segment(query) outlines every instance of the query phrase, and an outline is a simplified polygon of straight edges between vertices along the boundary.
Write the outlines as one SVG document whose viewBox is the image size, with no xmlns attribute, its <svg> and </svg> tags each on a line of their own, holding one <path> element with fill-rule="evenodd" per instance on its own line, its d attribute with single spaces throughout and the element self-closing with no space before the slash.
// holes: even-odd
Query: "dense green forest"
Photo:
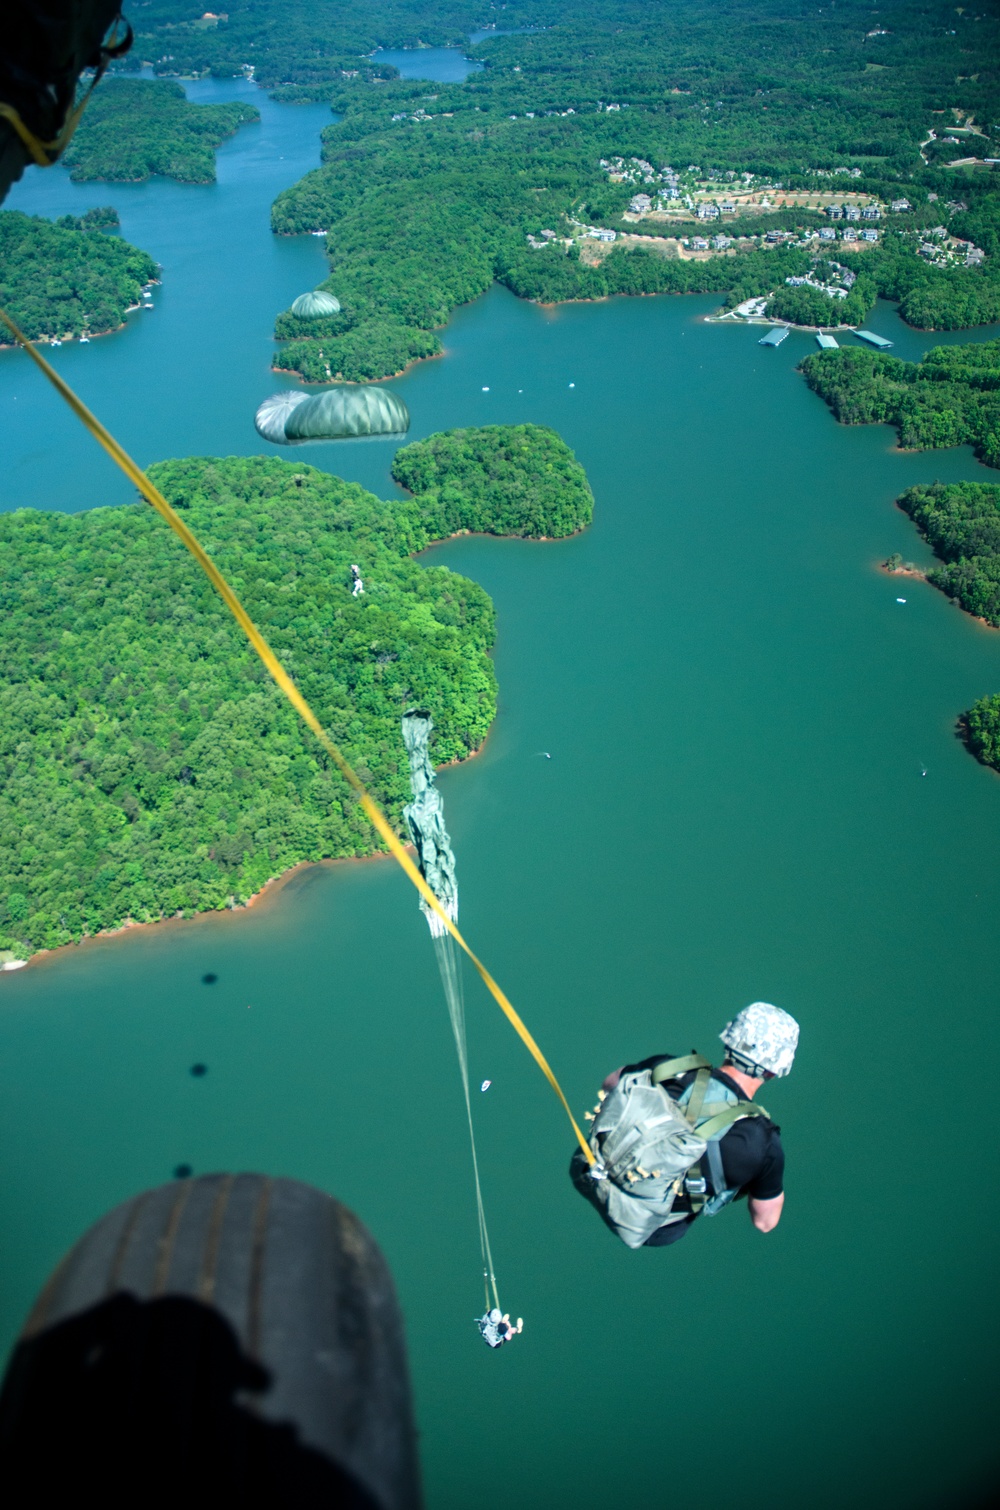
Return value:
<svg viewBox="0 0 1000 1510">
<path fill-rule="evenodd" d="M 337 0 L 232 0 L 224 14 L 209 17 L 199 4 L 176 0 L 148 0 L 137 5 L 126 2 L 124 8 L 137 37 L 125 67 L 136 68 L 145 61 L 159 74 L 232 77 L 251 70 L 263 85 L 331 83 L 347 72 L 361 70 L 374 77 L 395 75 L 396 70 L 369 64 L 366 56 L 376 48 L 463 44 L 473 28 L 502 19 L 504 25 L 518 25 L 537 20 L 541 8 L 515 0 L 464 4 L 462 0 L 352 0 L 349 5 Z M 559 5 L 544 8 L 554 14 Z"/>
<path fill-rule="evenodd" d="M 372 853 L 373 835 L 351 796 L 274 687 L 196 565 L 145 503 L 72 515 L 24 510 L 0 516 L 6 566 L 0 589 L 0 742 L 2 746 L 0 948 L 24 955 L 121 923 L 226 906 L 299 861 Z M 409 558 L 445 529 L 495 529 L 552 536 L 571 533 L 590 517 L 591 493 L 569 450 L 551 431 L 521 427 L 435 437 L 398 453 L 397 474 L 427 493 L 385 500 L 308 466 L 263 458 L 199 458 L 160 463 L 149 473 L 205 544 L 355 767 L 397 821 L 409 788 L 398 717 L 412 701 L 434 710 L 436 760 L 461 758 L 482 744 L 495 712 L 493 604 L 481 587 L 443 567 L 423 567 Z M 360 565 L 365 593 L 352 596 L 353 563 Z"/>
<path fill-rule="evenodd" d="M 910 488 L 897 499 L 898 506 L 907 513 L 944 565 L 929 570 L 927 580 L 953 598 L 965 611 L 1000 628 L 1000 485 L 965 482 L 951 485 L 935 484 Z M 970 751 L 984 763 L 1000 771 L 1000 694 L 980 698 L 960 720 L 960 728 Z"/>
<path fill-rule="evenodd" d="M 158 277 L 159 267 L 148 255 L 118 237 L 104 234 L 100 227 L 118 223 L 114 210 L 98 209 L 79 218 L 67 216 L 56 223 L 14 211 L 0 211 L 0 303 L 30 339 L 112 331 L 123 324 L 126 308 L 138 304 L 141 286 Z M 0 344 L 9 344 L 11 338 L 4 328 L 0 333 Z"/>
<path fill-rule="evenodd" d="M 187 183 L 211 183 L 215 181 L 215 149 L 244 123 L 260 120 L 257 108 L 241 101 L 199 106 L 188 102 L 182 86 L 177 83 L 112 77 L 101 84 L 92 97 L 64 159 L 74 181 L 103 180 L 121 182 L 141 182 L 158 173 Z"/>
<path fill-rule="evenodd" d="M 959 483 L 952 485 L 936 484 L 908 489 L 897 501 L 900 508 L 909 515 L 944 565 L 928 572 L 928 580 L 951 596 L 968 612 L 984 619 L 995 627 L 1000 627 L 1000 486 L 993 484 Z"/>
<path fill-rule="evenodd" d="M 962 722 L 963 733 L 968 747 L 973 754 L 985 764 L 1000 772 L 1000 694 L 995 694 L 978 700 L 964 716 Z"/>
<path fill-rule="evenodd" d="M 278 198 L 272 216 L 277 232 L 327 231 L 331 287 L 344 307 L 336 325 L 322 332 L 276 327 L 286 345 L 276 364 L 321 382 L 329 368 L 348 379 L 380 378 L 439 348 L 436 334 L 456 305 L 477 296 L 496 277 L 521 296 L 546 301 L 648 292 L 717 292 L 723 305 L 770 294 L 769 315 L 810 324 L 859 323 L 879 295 L 898 300 L 904 318 L 923 328 L 951 329 L 1000 319 L 1000 194 L 995 174 L 986 168 L 951 169 L 921 153 L 931 134 L 959 130 L 979 158 L 1000 154 L 997 19 L 939 6 L 890 5 L 874 13 L 858 0 L 821 11 L 798 0 L 747 7 L 720 0 L 584 0 L 541 3 L 476 17 L 541 27 L 525 35 L 498 35 L 470 50 L 486 66 L 459 86 L 374 78 L 366 68 L 340 69 L 329 86 L 287 70 L 281 99 L 329 97 L 339 120 L 324 133 L 324 164 Z M 711 224 L 737 239 L 725 253 L 698 260 L 678 256 L 668 237 L 690 236 L 703 228 L 689 218 L 627 223 L 621 218 L 638 186 L 657 194 L 669 172 L 682 176 L 682 191 L 747 174 L 789 192 L 847 189 L 889 203 L 905 197 L 910 210 L 881 219 L 878 244 L 859 251 L 838 240 L 837 258 L 857 279 L 845 301 L 784 280 L 811 274 L 823 245 L 814 239 L 825 218 L 814 209 L 775 204 L 773 213 Z M 400 40 L 408 23 L 424 17 L 423 40 L 459 25 L 460 7 L 429 4 L 386 8 L 378 40 Z M 615 247 L 602 260 L 586 255 L 589 226 L 659 237 L 644 246 Z M 606 165 L 616 159 L 646 167 L 628 181 L 614 182 Z M 284 13 L 292 26 L 305 25 L 300 8 L 289 0 Z M 766 244 L 767 224 L 788 232 L 785 244 Z M 374 12 L 361 9 L 353 20 L 364 28 Z M 967 244 L 985 253 L 967 264 Z"/>
<path fill-rule="evenodd" d="M 442 538 L 460 531 L 497 533 L 507 536 L 566 537 L 590 524 L 594 500 L 584 470 L 558 435 L 552 430 L 532 424 L 495 426 L 452 430 L 406 446 L 396 454 L 391 472 L 396 482 L 418 497 L 426 526 L 433 535 Z"/>
<path fill-rule="evenodd" d="M 1000 468 L 1000 341 L 931 348 L 917 364 L 881 353 L 852 347 L 814 353 L 801 364 L 808 385 L 824 398 L 842 424 L 884 423 L 896 426 L 901 446 L 914 449 L 943 448 L 969 443 L 984 463 Z"/>
</svg>

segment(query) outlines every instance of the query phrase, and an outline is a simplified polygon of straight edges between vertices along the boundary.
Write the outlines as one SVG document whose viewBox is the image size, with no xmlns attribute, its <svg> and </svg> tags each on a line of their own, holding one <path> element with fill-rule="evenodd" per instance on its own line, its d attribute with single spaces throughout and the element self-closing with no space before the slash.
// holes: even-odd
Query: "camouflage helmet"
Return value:
<svg viewBox="0 0 1000 1510">
<path fill-rule="evenodd" d="M 788 1013 L 770 1003 L 756 1002 L 745 1007 L 725 1028 L 719 1036 L 729 1051 L 727 1057 L 739 1069 L 755 1078 L 782 1077 L 790 1073 L 799 1037 L 799 1025 Z"/>
</svg>

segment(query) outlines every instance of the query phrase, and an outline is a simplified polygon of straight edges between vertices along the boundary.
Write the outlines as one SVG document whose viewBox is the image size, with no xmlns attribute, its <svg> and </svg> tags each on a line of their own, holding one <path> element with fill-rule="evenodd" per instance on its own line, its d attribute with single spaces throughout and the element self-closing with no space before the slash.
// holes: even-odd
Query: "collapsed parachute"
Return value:
<svg viewBox="0 0 1000 1510">
<path fill-rule="evenodd" d="M 264 438 L 275 444 L 291 444 L 309 441 L 400 434 L 409 430 L 410 418 L 406 405 L 394 394 L 385 389 L 373 387 L 347 387 L 327 390 L 313 396 L 290 390 L 271 396 L 260 405 L 255 416 L 255 428 Z"/>
<path fill-rule="evenodd" d="M 314 290 L 298 296 L 293 302 L 290 308 L 290 313 L 298 318 L 311 319 L 334 315 L 341 311 L 340 301 L 333 295 L 321 290 Z"/>
</svg>

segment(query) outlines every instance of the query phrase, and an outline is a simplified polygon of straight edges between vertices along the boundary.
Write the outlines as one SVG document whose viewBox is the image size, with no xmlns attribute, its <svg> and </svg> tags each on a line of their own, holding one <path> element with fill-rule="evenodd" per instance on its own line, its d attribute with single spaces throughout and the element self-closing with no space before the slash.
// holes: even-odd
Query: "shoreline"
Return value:
<svg viewBox="0 0 1000 1510">
<path fill-rule="evenodd" d="M 392 859 L 390 851 L 378 849 L 368 854 L 299 861 L 267 882 L 243 902 L 194 912 L 189 916 L 175 915 L 144 921 L 127 919 L 118 925 L 50 949 L 38 949 L 25 960 L 7 961 L 0 968 L 0 974 L 18 974 L 23 969 L 53 961 L 70 950 L 110 943 L 127 934 L 142 930 L 192 926 L 210 919 L 238 918 L 254 907 L 272 904 L 296 874 L 310 868 L 369 864 Z M 481 745 L 465 754 L 435 767 L 436 773 L 463 766 L 483 753 L 493 725 Z M 404 846 L 408 854 L 416 854 L 413 844 L 408 843 Z"/>
<path fill-rule="evenodd" d="M 212 918 L 238 917 L 266 901 L 273 901 L 296 873 L 312 867 L 369 863 L 390 858 L 389 851 L 376 851 L 369 855 L 334 857 L 314 861 L 302 860 L 269 880 L 244 902 L 195 912 L 187 917 L 176 915 L 141 922 L 129 918 L 117 926 L 50 949 L 38 949 L 27 960 L 7 963 L 2 971 L 12 973 L 54 960 L 68 951 L 110 942 L 135 931 L 190 926 Z"/>
</svg>

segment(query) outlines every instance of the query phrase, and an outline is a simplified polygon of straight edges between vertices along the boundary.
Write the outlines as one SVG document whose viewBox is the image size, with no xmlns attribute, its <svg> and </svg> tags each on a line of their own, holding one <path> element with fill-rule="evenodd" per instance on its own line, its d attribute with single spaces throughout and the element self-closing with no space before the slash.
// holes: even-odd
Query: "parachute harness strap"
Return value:
<svg viewBox="0 0 1000 1510">
<path fill-rule="evenodd" d="M 110 61 L 128 51 L 132 43 L 133 35 L 131 26 L 119 15 L 115 23 L 112 35 L 101 49 L 100 60 L 90 84 L 81 100 L 71 108 L 58 135 L 50 141 L 43 141 L 29 128 L 16 108 L 5 101 L 0 101 L 0 116 L 11 124 L 37 166 L 52 167 L 69 144 L 78 126 L 84 111 L 95 89 L 102 78 Z M 117 30 L 119 20 L 126 27 L 125 34 L 119 38 Z M 11 324 L 4 314 L 5 323 Z"/>
<path fill-rule="evenodd" d="M 588 1164 L 593 1165 L 596 1159 L 570 1108 L 569 1103 L 549 1063 L 509 999 L 459 931 L 425 881 L 386 818 L 338 747 L 329 737 L 317 717 L 196 537 L 139 467 L 30 342 L 13 320 L 0 308 L 0 318 L 98 443 L 175 533 L 212 583 L 281 692 L 314 734 L 356 796 L 367 817 L 417 891 L 471 961 L 489 991 L 528 1050 L 561 1103 Z"/>
</svg>

